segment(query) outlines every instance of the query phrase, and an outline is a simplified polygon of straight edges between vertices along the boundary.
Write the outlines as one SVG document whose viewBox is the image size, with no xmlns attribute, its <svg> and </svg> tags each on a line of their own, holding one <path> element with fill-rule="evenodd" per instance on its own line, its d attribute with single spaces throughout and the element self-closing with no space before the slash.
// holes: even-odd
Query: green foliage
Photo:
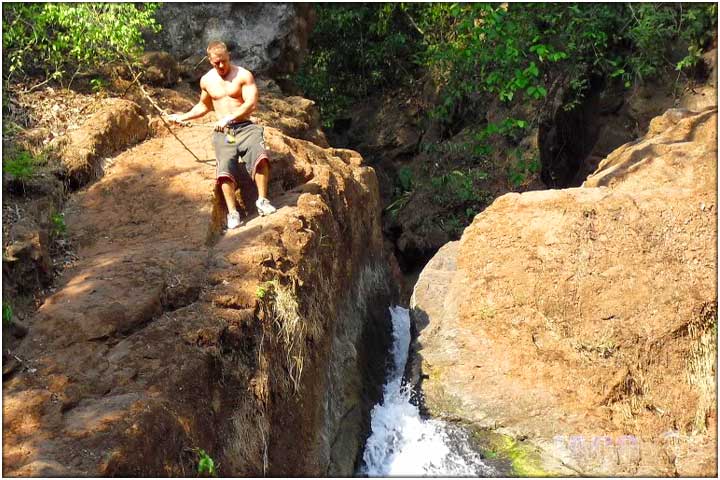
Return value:
<svg viewBox="0 0 720 480">
<path fill-rule="evenodd" d="M 518 145 L 538 119 L 530 116 L 547 108 L 551 96 L 564 91 L 562 108 L 569 111 L 580 105 L 592 84 L 598 80 L 607 85 L 629 88 L 636 82 L 645 82 L 673 68 L 687 73 L 700 62 L 702 50 L 712 38 L 717 27 L 717 4 L 703 3 L 420 3 L 316 4 L 318 22 L 310 40 L 310 54 L 295 80 L 308 96 L 318 102 L 325 127 L 331 127 L 349 106 L 391 87 L 415 88 L 422 74 L 429 73 L 439 92 L 429 116 L 444 127 L 440 141 L 420 145 L 420 150 L 432 156 L 436 168 L 418 179 L 408 167 L 398 169 L 393 200 L 385 210 L 394 216 L 405 207 L 412 196 L 430 188 L 433 202 L 445 205 L 452 215 L 444 220 L 444 228 L 455 230 L 482 208 L 488 197 L 480 183 L 484 171 L 493 171 L 493 144 Z M 512 188 L 523 187 L 540 169 L 539 160 L 519 154 L 502 167 Z M 499 102 L 504 108 L 494 108 L 494 112 L 508 111 L 507 116 L 487 123 L 487 109 Z"/>
<path fill-rule="evenodd" d="M 104 91 L 107 87 L 107 82 L 101 78 L 97 77 L 90 80 L 91 87 L 93 92 L 98 93 L 100 93 Z"/>
<path fill-rule="evenodd" d="M 64 213 L 53 213 L 50 218 L 52 224 L 52 228 L 51 232 L 54 237 L 66 236 L 67 231 L 67 227 L 65 222 Z"/>
<path fill-rule="evenodd" d="M 263 283 L 256 288 L 256 297 L 261 300 L 268 298 L 272 295 L 277 284 L 277 281 L 269 281 Z"/>
<path fill-rule="evenodd" d="M 619 77 L 627 87 L 636 79 L 642 81 L 656 75 L 670 64 L 667 59 L 670 50 L 679 41 L 689 44 L 689 55 L 682 62 L 683 67 L 697 63 L 699 47 L 708 41 L 717 25 L 717 8 L 716 4 L 596 3 L 562 4 L 555 3 L 507 4 L 410 4 L 404 7 L 417 21 L 424 33 L 425 50 L 421 58 L 422 64 L 433 72 L 435 78 L 444 87 L 444 99 L 437 112 L 437 117 L 450 119 L 453 115 L 474 112 L 493 95 L 505 102 L 515 100 L 538 101 L 546 97 L 553 77 L 546 74 L 559 69 L 568 74 L 576 96 L 583 95 L 589 76 L 597 75 L 612 79 Z"/>
<path fill-rule="evenodd" d="M 142 51 L 143 42 L 141 34 L 142 30 L 160 31 L 153 17 L 159 3 L 138 4 L 128 3 L 5 3 L 3 7 L 3 55 L 5 79 L 14 74 L 30 74 L 43 72 L 47 78 L 58 79 L 68 71 L 77 71 L 120 59 L 133 58 Z"/>
<path fill-rule="evenodd" d="M 393 195 L 393 201 L 386 207 L 384 211 L 394 217 L 396 216 L 398 212 L 404 208 L 407 204 L 412 196 L 417 182 L 414 178 L 413 170 L 407 166 L 403 166 L 398 169 Z"/>
<path fill-rule="evenodd" d="M 711 41 L 713 34 L 717 29 L 717 3 L 711 4 L 698 4 L 686 5 L 682 12 L 679 29 L 681 38 L 688 44 L 688 54 L 676 64 L 676 70 L 686 70 L 696 66 L 699 62 L 701 57 L 701 52 L 704 45 Z"/>
<path fill-rule="evenodd" d="M 2 308 L 2 318 L 3 326 L 11 326 L 13 323 L 13 311 L 12 307 L 8 304 L 4 304 Z"/>
<path fill-rule="evenodd" d="M 443 229 L 454 235 L 458 236 L 473 217 L 488 203 L 489 197 L 488 193 L 483 189 L 482 182 L 488 178 L 488 174 L 476 166 L 461 170 L 457 169 L 438 175 L 430 175 L 426 178 L 414 178 L 409 170 L 400 169 L 398 177 L 400 186 L 396 187 L 393 201 L 386 207 L 384 211 L 394 217 L 406 206 L 416 191 L 430 192 L 430 201 L 442 206 L 452 213 L 443 218 L 438 219 Z M 404 177 L 400 172 L 409 172 Z"/>
<path fill-rule="evenodd" d="M 389 86 L 397 86 L 411 77 L 413 65 L 408 59 L 412 58 L 419 46 L 412 31 L 402 19 L 395 4 L 385 3 L 355 4 L 328 3 L 316 5 L 317 22 L 309 42 L 310 52 L 295 79 L 308 97 L 318 102 L 325 128 L 330 128 L 339 114 L 356 100 L 370 96 Z"/>
<path fill-rule="evenodd" d="M 440 202 L 450 205 L 460 205 L 481 203 L 486 199 L 478 186 L 480 181 L 487 179 L 487 173 L 477 169 L 471 169 L 465 172 L 458 170 L 454 170 L 444 174 L 430 178 L 430 184 Z"/>
<path fill-rule="evenodd" d="M 267 288 L 263 285 L 261 285 L 257 287 L 256 292 L 256 297 L 259 299 L 264 299 L 268 293 L 268 292 Z"/>
<path fill-rule="evenodd" d="M 539 173 L 541 165 L 539 160 L 536 156 L 530 159 L 523 158 L 522 154 L 519 150 L 515 149 L 511 152 L 515 159 L 508 167 L 507 176 L 508 181 L 512 187 L 516 189 L 521 186 L 527 183 L 535 174 Z"/>
<path fill-rule="evenodd" d="M 201 476 L 216 476 L 217 472 L 217 468 L 214 461 L 211 456 L 206 453 L 203 449 L 196 449 L 196 453 L 198 454 L 198 474 Z"/>
<path fill-rule="evenodd" d="M 492 152 L 491 142 L 494 138 L 502 137 L 511 142 L 515 143 L 521 140 L 525 134 L 529 125 L 528 121 L 509 117 L 498 123 L 490 122 L 479 128 L 474 127 L 467 130 L 469 134 L 463 141 L 448 141 L 433 143 L 420 143 L 420 151 L 434 156 L 445 157 L 454 157 L 470 159 L 474 164 L 482 164 Z"/>
<path fill-rule="evenodd" d="M 395 198 L 385 209 L 384 211 L 394 217 L 396 217 L 399 211 L 405 207 L 409 201 L 412 195 L 412 190 L 407 192 L 403 192 L 397 196 Z"/>
<path fill-rule="evenodd" d="M 24 130 L 22 126 L 6 117 L 3 117 L 2 128 L 2 133 L 3 137 L 13 137 Z M 4 103 L 9 96 L 4 94 L 3 99 Z M 3 112 L 6 112 L 7 110 L 3 104 Z"/>
<path fill-rule="evenodd" d="M 318 22 L 310 41 L 310 54 L 296 80 L 310 98 L 317 100 L 327 127 L 354 100 L 372 95 L 383 87 L 409 81 L 409 74 L 414 71 L 407 58 L 429 71 L 442 90 L 442 97 L 432 116 L 451 123 L 456 118 L 471 118 L 483 109 L 493 97 L 505 102 L 543 102 L 558 71 L 565 72 L 574 93 L 568 100 L 567 110 L 575 107 L 586 91 L 589 77 L 598 76 L 620 81 L 628 88 L 634 80 L 644 81 L 670 65 L 669 52 L 678 41 L 688 45 L 688 55 L 676 64 L 679 70 L 698 63 L 701 46 L 708 42 L 717 24 L 717 4 L 623 3 L 379 3 L 375 4 L 317 4 Z"/>
<path fill-rule="evenodd" d="M 398 177 L 400 192 L 408 192 L 412 190 L 413 182 L 414 184 L 412 171 L 408 166 L 403 166 L 398 169 Z"/>
<path fill-rule="evenodd" d="M 15 179 L 22 181 L 25 181 L 32 177 L 36 168 L 36 160 L 27 150 L 17 150 L 3 156 L 3 171 L 11 175 Z"/>
<path fill-rule="evenodd" d="M 424 33 L 423 40 L 425 48 L 419 59 L 420 63 L 430 71 L 438 84 L 442 86 L 443 97 L 433 116 L 451 121 L 454 116 L 462 116 L 477 111 L 489 98 L 496 97 L 505 102 L 525 99 L 536 100 L 547 96 L 547 89 L 542 82 L 543 63 L 554 63 L 567 58 L 567 54 L 541 38 L 524 8 L 516 8 L 512 5 L 474 3 L 470 4 L 411 4 L 404 6 L 409 16 L 416 18 L 420 29 Z"/>
<path fill-rule="evenodd" d="M 688 54 L 676 64 L 676 70 L 680 71 L 688 69 L 693 67 L 699 63 L 701 56 L 701 51 L 694 45 L 690 45 L 688 48 Z"/>
</svg>

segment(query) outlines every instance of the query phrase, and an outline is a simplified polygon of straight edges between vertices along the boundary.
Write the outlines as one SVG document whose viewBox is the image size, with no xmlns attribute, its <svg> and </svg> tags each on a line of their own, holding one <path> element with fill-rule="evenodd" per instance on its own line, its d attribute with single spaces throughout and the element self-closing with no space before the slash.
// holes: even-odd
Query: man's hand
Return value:
<svg viewBox="0 0 720 480">
<path fill-rule="evenodd" d="M 226 116 L 219 120 L 218 121 L 215 125 L 214 130 L 218 132 L 222 132 L 227 126 L 230 122 L 234 120 L 234 117 L 230 116 Z"/>
<path fill-rule="evenodd" d="M 182 114 L 171 114 L 166 117 L 167 121 L 181 125 L 187 125 L 187 121 L 185 121 L 180 118 Z"/>
</svg>

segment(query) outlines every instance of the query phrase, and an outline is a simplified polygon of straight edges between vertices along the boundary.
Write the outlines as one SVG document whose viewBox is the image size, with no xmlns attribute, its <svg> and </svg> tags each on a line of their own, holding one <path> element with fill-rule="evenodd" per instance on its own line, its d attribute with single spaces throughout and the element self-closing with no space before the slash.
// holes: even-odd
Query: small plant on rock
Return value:
<svg viewBox="0 0 720 480">
<path fill-rule="evenodd" d="M 256 288 L 256 297 L 261 300 L 269 299 L 267 298 L 273 293 L 276 283 L 275 281 L 269 281 L 261 284 Z"/>
<path fill-rule="evenodd" d="M 107 82 L 101 78 L 97 77 L 90 80 L 90 84 L 93 92 L 96 93 L 101 93 L 105 91 L 107 87 Z"/>
<path fill-rule="evenodd" d="M 198 475 L 206 477 L 209 476 L 214 477 L 217 473 L 217 466 L 211 456 L 207 454 L 204 450 L 197 448 L 196 452 L 198 456 Z"/>
<path fill-rule="evenodd" d="M 12 326 L 13 322 L 13 310 L 11 306 L 7 304 L 5 304 L 2 308 L 2 322 L 4 327 Z"/>
<path fill-rule="evenodd" d="M 60 237 L 65 236 L 67 232 L 67 228 L 64 217 L 64 213 L 55 213 L 51 215 L 52 229 L 52 235 L 55 237 Z"/>
<path fill-rule="evenodd" d="M 532 177 L 540 171 L 541 164 L 537 158 L 525 159 L 516 154 L 517 161 L 512 164 L 508 167 L 507 175 L 508 181 L 514 189 L 518 188 L 529 182 Z"/>
<path fill-rule="evenodd" d="M 31 178 L 35 170 L 35 160 L 31 154 L 24 150 L 20 150 L 7 155 L 3 160 L 3 171 L 11 175 L 15 179 L 23 182 Z"/>
</svg>

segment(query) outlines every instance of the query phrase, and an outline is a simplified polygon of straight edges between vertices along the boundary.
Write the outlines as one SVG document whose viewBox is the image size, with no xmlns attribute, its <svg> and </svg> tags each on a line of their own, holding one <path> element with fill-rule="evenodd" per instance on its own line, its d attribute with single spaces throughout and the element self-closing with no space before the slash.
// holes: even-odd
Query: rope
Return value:
<svg viewBox="0 0 720 480">
<path fill-rule="evenodd" d="M 160 119 L 164 125 L 175 138 L 194 158 L 196 162 L 205 164 L 208 162 L 202 160 L 191 150 L 187 146 L 177 135 L 172 129 L 169 123 L 165 119 L 164 117 L 168 116 L 167 112 L 158 105 L 150 96 L 139 81 L 139 74 L 135 76 L 131 65 L 127 61 L 127 65 L 134 77 L 133 82 L 137 85 L 144 96 L 150 103 L 160 114 Z M 194 125 L 189 122 L 176 122 L 181 125 L 190 127 Z M 211 126 L 215 125 L 208 125 Z"/>
</svg>

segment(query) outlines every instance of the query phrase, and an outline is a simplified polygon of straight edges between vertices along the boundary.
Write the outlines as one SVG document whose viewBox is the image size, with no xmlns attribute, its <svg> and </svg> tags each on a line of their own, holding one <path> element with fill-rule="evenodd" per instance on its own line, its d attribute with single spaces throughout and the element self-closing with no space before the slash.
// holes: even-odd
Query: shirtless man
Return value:
<svg viewBox="0 0 720 480">
<path fill-rule="evenodd" d="M 242 224 L 235 202 L 234 192 L 237 188 L 238 167 L 239 158 L 256 184 L 259 196 L 256 206 L 261 216 L 272 214 L 276 211 L 267 198 L 267 192 L 269 180 L 269 158 L 264 144 L 263 127 L 252 123 L 249 119 L 251 114 L 257 106 L 258 92 L 253 75 L 247 70 L 231 63 L 228 50 L 224 42 L 212 41 L 207 48 L 208 58 L 213 68 L 200 79 L 201 92 L 200 101 L 189 111 L 183 114 L 172 114 L 168 118 L 171 122 L 183 122 L 200 117 L 214 109 L 218 118 L 213 136 L 213 145 L 216 153 L 217 165 L 216 175 L 228 210 L 227 221 L 227 229 L 234 229 Z"/>
</svg>

